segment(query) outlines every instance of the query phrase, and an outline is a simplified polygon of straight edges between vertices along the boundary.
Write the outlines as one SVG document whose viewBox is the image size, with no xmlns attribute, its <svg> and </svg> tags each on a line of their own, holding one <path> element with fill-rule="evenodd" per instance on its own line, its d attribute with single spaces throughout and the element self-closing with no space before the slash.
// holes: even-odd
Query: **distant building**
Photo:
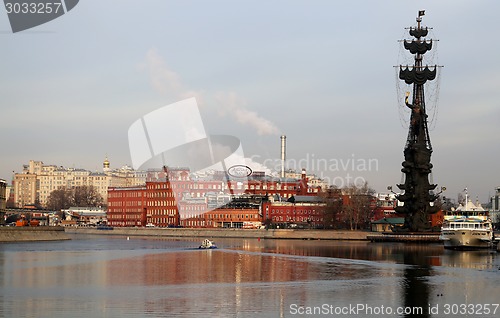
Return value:
<svg viewBox="0 0 500 318">
<path fill-rule="evenodd" d="M 329 186 L 329 184 L 323 179 L 318 178 L 316 175 L 312 174 L 307 174 L 306 176 L 308 184 L 311 189 L 318 189 L 318 191 L 313 191 L 311 192 L 325 191 Z M 301 169 L 303 170 L 301 172 L 297 172 L 293 170 L 289 169 L 290 170 L 285 171 L 285 178 L 297 179 L 301 179 L 305 173 L 305 169 Z"/>
<path fill-rule="evenodd" d="M 4 224 L 5 220 L 5 213 L 7 198 L 7 184 L 5 180 L 1 179 L 0 180 L 0 224 Z"/>
<path fill-rule="evenodd" d="M 262 224 L 262 219 L 259 213 L 259 208 L 236 208 L 222 207 L 209 212 L 204 214 L 204 218 L 206 223 L 206 227 L 238 228 L 260 228 Z"/>
<path fill-rule="evenodd" d="M 144 174 L 146 181 L 144 185 L 129 187 L 108 187 L 108 217 L 110 226 L 141 226 L 152 225 L 160 227 L 176 227 L 180 225 L 180 217 L 179 206 L 185 197 L 194 198 L 201 198 L 200 194 L 207 191 L 208 185 L 212 189 L 217 189 L 217 183 L 199 184 L 190 179 L 188 168 L 166 168 L 163 170 L 149 170 Z M 202 204 L 206 208 L 206 202 Z"/>
<path fill-rule="evenodd" d="M 396 213 L 395 208 L 397 206 L 398 202 L 396 198 L 396 194 L 392 193 L 375 193 L 376 202 L 376 206 L 373 211 L 372 223 L 382 219 L 391 218 L 400 218 L 405 216 Z"/>
<path fill-rule="evenodd" d="M 404 217 L 388 217 L 380 219 L 379 219 L 375 221 L 371 222 L 371 230 L 375 232 L 390 232 L 392 231 L 394 227 L 400 227 L 404 225 Z"/>
<path fill-rule="evenodd" d="M 396 213 L 395 208 L 401 204 L 396 198 L 396 193 L 379 193 L 375 195 L 376 201 L 376 205 L 373 210 L 373 214 L 371 218 L 371 227 L 372 231 L 390 231 L 391 228 L 401 226 L 404 221 L 405 214 Z M 435 213 L 428 215 L 428 219 L 431 225 L 431 227 L 435 229 L 441 226 L 443 221 L 443 211 L 440 210 Z M 403 222 L 401 224 L 401 218 L 403 218 Z"/>
<path fill-rule="evenodd" d="M 65 216 L 65 220 L 62 220 L 62 225 L 95 226 L 103 224 L 107 224 L 107 220 L 106 209 L 99 207 L 71 207 L 66 210 L 62 210 Z"/>
<path fill-rule="evenodd" d="M 102 197 L 105 204 L 107 201 L 107 191 L 108 187 L 122 187 L 140 185 L 144 185 L 146 180 L 146 176 L 144 172 L 138 172 L 127 166 L 124 166 L 118 169 L 110 169 L 110 163 L 107 158 L 103 163 L 103 172 L 92 172 L 84 169 L 72 168 L 66 168 L 61 166 L 51 165 L 46 165 L 41 161 L 30 160 L 29 164 L 23 166 L 22 172 L 14 174 L 13 187 L 14 185 L 14 206 L 21 208 L 27 205 L 34 205 L 42 207 L 46 206 L 48 198 L 52 191 L 63 188 L 74 188 L 80 186 L 93 186 Z"/>
<path fill-rule="evenodd" d="M 297 195 L 312 196 L 316 196 L 324 189 L 319 185 L 311 185 L 304 169 L 303 169 L 300 175 L 298 174 L 293 174 L 296 178 L 291 178 L 287 177 L 283 178 L 264 177 L 256 178 L 250 178 L 244 185 L 244 192 L 248 194 L 261 195 L 278 196 L 287 199 Z M 290 175 L 291 171 L 287 173 Z"/>
<path fill-rule="evenodd" d="M 7 185 L 6 190 L 6 207 L 9 208 L 13 208 L 14 206 L 14 189 L 13 185 Z"/>
<path fill-rule="evenodd" d="M 267 197 L 258 195 L 242 195 L 233 198 L 230 202 L 216 209 L 210 211 L 203 214 L 205 221 L 206 227 L 240 228 L 255 229 L 262 227 L 262 218 L 261 207 L 263 202 L 267 201 Z"/>
<path fill-rule="evenodd" d="M 28 205 L 34 205 L 38 201 L 37 184 L 37 175 L 28 171 L 22 174 L 15 174 L 13 182 L 14 190 L 14 205 L 20 208 L 24 207 Z"/>
<path fill-rule="evenodd" d="M 114 227 L 123 227 L 146 226 L 147 222 L 147 217 L 146 210 L 147 206 L 146 199 L 146 186 L 139 186 L 135 187 L 108 187 L 108 204 L 107 217 L 108 225 Z"/>
<path fill-rule="evenodd" d="M 180 225 L 180 218 L 176 198 L 176 194 L 173 189 L 171 182 L 168 179 L 164 182 L 146 182 L 146 213 L 147 223 L 162 227 L 175 227 Z"/>
<path fill-rule="evenodd" d="M 281 228 L 291 228 L 295 227 L 310 228 L 318 228 L 323 227 L 326 204 L 323 199 L 317 196 L 293 196 L 287 200 L 279 200 L 273 199 L 268 202 L 264 202 L 262 206 L 263 216 L 264 222 L 271 222 L 274 226 L 278 226 Z"/>
<path fill-rule="evenodd" d="M 180 224 L 182 227 L 199 228 L 203 228 L 207 226 L 207 222 L 205 218 L 205 213 L 203 212 L 209 209 L 208 201 L 208 197 L 191 198 L 190 196 L 186 196 L 178 203 L 179 209 L 179 214 L 181 215 Z M 212 198 L 210 200 L 212 205 L 215 205 L 219 203 L 217 194 L 211 194 Z"/>
<path fill-rule="evenodd" d="M 500 187 L 496 187 L 494 196 L 492 196 L 490 201 L 491 203 L 491 209 L 489 214 L 491 219 L 493 223 L 499 224 L 500 222 Z"/>
<path fill-rule="evenodd" d="M 162 170 L 148 170 L 145 174 L 146 182 L 144 187 L 108 187 L 108 218 L 110 226 L 144 226 L 149 224 L 160 227 L 222 227 L 257 228 L 262 225 L 262 220 L 261 202 L 272 196 L 278 196 L 286 199 L 297 197 L 316 197 L 322 188 L 309 186 L 307 177 L 304 170 L 300 179 L 266 177 L 264 173 L 257 172 L 247 179 L 232 179 L 224 172 L 217 172 L 201 174 L 192 174 L 188 168 L 176 167 L 177 168 L 166 167 Z M 314 215 L 314 227 L 319 223 Z M 261 198 L 258 204 L 253 203 L 257 198 Z"/>
</svg>

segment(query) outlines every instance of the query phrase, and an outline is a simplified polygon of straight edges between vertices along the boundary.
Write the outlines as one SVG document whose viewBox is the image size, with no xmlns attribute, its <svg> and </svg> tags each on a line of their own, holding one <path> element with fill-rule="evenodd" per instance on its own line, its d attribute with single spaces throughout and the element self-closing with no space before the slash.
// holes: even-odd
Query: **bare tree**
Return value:
<svg viewBox="0 0 500 318">
<path fill-rule="evenodd" d="M 323 226 L 325 229 L 334 228 L 338 227 L 338 222 L 342 209 L 342 193 L 341 189 L 340 189 L 335 186 L 331 186 L 325 191 L 320 193 L 319 195 L 326 204 L 324 212 L 323 221 Z"/>
<path fill-rule="evenodd" d="M 63 188 L 53 190 L 50 194 L 47 201 L 47 208 L 54 211 L 59 211 L 62 209 L 67 209 L 71 206 L 74 205 L 74 201 L 73 194 L 71 189 Z"/>
<path fill-rule="evenodd" d="M 101 206 L 103 203 L 103 198 L 93 186 L 79 186 L 74 188 L 73 193 L 74 202 L 74 206 L 83 207 L 92 207 Z"/>
<path fill-rule="evenodd" d="M 51 210 L 58 211 L 62 209 L 67 209 L 72 206 L 85 207 L 92 207 L 99 206 L 103 205 L 103 199 L 102 197 L 93 186 L 79 186 L 72 189 L 62 188 L 55 190 L 51 192 L 48 198 L 47 204 L 47 208 Z"/>
<path fill-rule="evenodd" d="M 367 181 L 361 186 L 357 186 L 353 184 L 348 186 L 343 189 L 343 193 L 345 197 L 341 217 L 343 221 L 351 230 L 355 230 L 367 227 L 370 221 L 372 210 L 373 195 L 376 191 L 369 187 Z"/>
</svg>

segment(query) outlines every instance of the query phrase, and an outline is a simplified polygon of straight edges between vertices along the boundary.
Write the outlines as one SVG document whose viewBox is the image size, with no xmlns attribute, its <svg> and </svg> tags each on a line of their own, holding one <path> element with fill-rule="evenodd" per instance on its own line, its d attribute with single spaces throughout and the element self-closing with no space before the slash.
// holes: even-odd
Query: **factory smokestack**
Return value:
<svg viewBox="0 0 500 318">
<path fill-rule="evenodd" d="M 286 137 L 287 136 L 283 135 L 279 138 L 281 138 L 281 174 L 281 178 L 285 178 L 285 170 L 286 152 Z"/>
</svg>

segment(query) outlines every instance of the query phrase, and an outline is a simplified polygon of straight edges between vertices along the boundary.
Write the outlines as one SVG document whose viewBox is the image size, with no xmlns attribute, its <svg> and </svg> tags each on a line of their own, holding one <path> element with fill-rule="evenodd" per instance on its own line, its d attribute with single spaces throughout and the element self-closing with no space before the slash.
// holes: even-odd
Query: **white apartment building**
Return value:
<svg viewBox="0 0 500 318">
<path fill-rule="evenodd" d="M 30 160 L 29 164 L 23 166 L 23 171 L 19 173 L 14 173 L 14 203 L 16 207 L 22 207 L 29 205 L 38 204 L 42 206 L 46 206 L 48 198 L 52 191 L 62 188 L 72 188 L 80 186 L 93 186 L 103 198 L 105 203 L 107 203 L 107 193 L 108 187 L 120 187 L 140 185 L 145 184 L 146 177 L 144 172 L 138 172 L 127 166 L 112 170 L 107 159 L 103 163 L 103 172 L 92 172 L 88 170 L 51 165 L 44 165 L 42 161 L 38 161 Z"/>
<path fill-rule="evenodd" d="M 37 177 L 35 174 L 25 173 L 23 174 L 15 174 L 13 182 L 14 192 L 14 203 L 16 207 L 22 207 L 34 204 L 37 200 Z"/>
<path fill-rule="evenodd" d="M 315 188 L 320 187 L 324 192 L 329 186 L 328 182 L 323 179 L 319 178 L 314 174 L 307 174 L 306 177 L 308 180 L 308 184 L 311 188 Z M 290 170 L 285 171 L 285 178 L 298 179 L 299 181 L 302 177 L 302 175 L 305 171 L 304 168 L 301 172 L 297 172 L 293 170 L 289 169 Z"/>
</svg>

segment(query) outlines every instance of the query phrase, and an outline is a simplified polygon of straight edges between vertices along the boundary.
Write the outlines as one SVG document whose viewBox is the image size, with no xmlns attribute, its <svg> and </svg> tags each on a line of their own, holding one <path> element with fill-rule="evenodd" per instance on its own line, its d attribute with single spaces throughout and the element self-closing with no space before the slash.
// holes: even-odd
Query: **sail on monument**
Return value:
<svg viewBox="0 0 500 318">
<path fill-rule="evenodd" d="M 403 192 L 395 197 L 403 204 L 396 208 L 396 212 L 405 215 L 405 224 L 396 230 L 403 231 L 419 232 L 432 230 L 428 219 L 428 215 L 436 213 L 439 209 L 434 203 L 440 194 L 433 193 L 438 184 L 431 184 L 429 179 L 433 166 L 431 162 L 432 147 L 428 127 L 428 118 L 424 88 L 426 83 L 435 79 L 438 69 L 437 65 L 430 66 L 423 63 L 424 55 L 433 48 L 433 39 L 426 40 L 429 31 L 429 27 L 423 27 L 421 23 L 425 12 L 419 11 L 417 19 L 417 27 L 409 27 L 409 34 L 413 39 L 403 41 L 404 49 L 414 55 L 414 62 L 412 66 L 399 66 L 399 79 L 412 86 L 412 92 L 406 92 L 405 104 L 411 112 L 408 130 L 408 134 L 404 150 L 404 160 L 401 171 L 404 175 L 404 182 L 396 185 Z"/>
</svg>

